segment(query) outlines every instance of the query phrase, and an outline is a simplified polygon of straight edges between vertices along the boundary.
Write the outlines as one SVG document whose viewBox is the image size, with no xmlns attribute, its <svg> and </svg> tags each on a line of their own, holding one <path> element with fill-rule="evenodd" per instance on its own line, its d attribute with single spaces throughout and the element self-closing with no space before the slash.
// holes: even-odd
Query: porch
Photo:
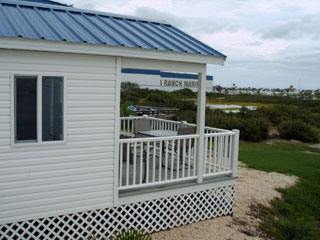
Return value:
<svg viewBox="0 0 320 240">
<path fill-rule="evenodd" d="M 199 134 L 192 134 L 182 135 L 178 134 L 180 128 L 197 128 L 197 125 L 188 123 L 184 121 L 180 122 L 145 116 L 140 117 L 122 117 L 119 144 L 119 168 L 118 189 L 121 193 L 146 191 L 151 188 L 159 187 L 163 188 L 168 187 L 182 187 L 187 184 L 190 187 L 203 183 L 220 180 L 225 181 L 236 177 L 236 172 L 238 156 L 239 134 L 239 130 L 227 130 L 209 127 L 204 127 L 204 132 L 202 142 Z M 150 124 L 149 135 L 137 134 L 135 123 L 142 120 Z M 156 133 L 161 133 L 161 137 L 151 135 Z"/>
</svg>

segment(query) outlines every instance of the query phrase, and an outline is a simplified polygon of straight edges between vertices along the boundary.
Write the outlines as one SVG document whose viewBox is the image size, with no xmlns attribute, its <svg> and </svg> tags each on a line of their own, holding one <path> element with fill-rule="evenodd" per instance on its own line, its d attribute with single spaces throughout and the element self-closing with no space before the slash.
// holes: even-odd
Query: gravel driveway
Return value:
<svg viewBox="0 0 320 240">
<path fill-rule="evenodd" d="M 192 224 L 173 229 L 152 234 L 152 240 L 167 240 L 172 239 L 177 240 L 181 239 L 186 240 L 204 240 L 206 239 L 227 240 L 264 239 L 259 236 L 258 227 L 260 220 L 250 214 L 252 204 L 261 204 L 265 206 L 270 206 L 270 201 L 276 197 L 280 198 L 281 194 L 274 189 L 279 188 L 286 188 L 295 184 L 298 180 L 298 178 L 294 176 L 290 176 L 274 172 L 270 173 L 246 168 L 244 164 L 240 162 L 238 173 L 239 177 L 236 184 L 235 207 L 233 216 L 221 217 Z"/>
</svg>

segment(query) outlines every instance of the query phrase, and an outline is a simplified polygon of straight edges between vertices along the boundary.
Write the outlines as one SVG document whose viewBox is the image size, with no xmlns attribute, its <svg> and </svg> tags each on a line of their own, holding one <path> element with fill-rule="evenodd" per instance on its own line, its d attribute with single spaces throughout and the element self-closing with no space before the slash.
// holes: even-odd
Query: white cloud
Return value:
<svg viewBox="0 0 320 240">
<path fill-rule="evenodd" d="M 310 38 L 315 39 L 320 38 L 319 24 L 320 18 L 308 16 L 305 16 L 300 18 L 289 21 L 283 21 L 279 23 L 275 23 L 269 27 L 259 31 L 261 34 L 262 38 L 269 39 L 289 39 Z"/>
<path fill-rule="evenodd" d="M 259 37 L 252 33 L 248 31 L 244 30 L 239 30 L 235 32 L 221 32 L 214 34 L 201 36 L 202 40 L 210 45 L 214 46 L 224 52 L 228 57 L 228 58 L 237 60 L 242 59 L 246 59 L 259 58 L 269 60 L 276 58 L 279 53 L 289 46 L 289 42 L 282 40 L 267 40 L 261 41 Z M 259 42 L 259 44 L 247 44 L 253 42 Z"/>
</svg>

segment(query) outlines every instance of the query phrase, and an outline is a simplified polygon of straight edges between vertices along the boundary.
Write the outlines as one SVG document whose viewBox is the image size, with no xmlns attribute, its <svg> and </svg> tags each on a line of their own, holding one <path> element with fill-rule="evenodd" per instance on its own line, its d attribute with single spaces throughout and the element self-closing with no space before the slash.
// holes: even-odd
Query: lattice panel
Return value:
<svg viewBox="0 0 320 240">
<path fill-rule="evenodd" d="M 39 239 L 43 240 L 52 239 L 104 239 L 108 238 L 121 229 L 134 228 L 141 229 L 148 233 L 175 227 L 221 216 L 233 213 L 234 199 L 234 185 L 224 187 L 198 192 L 138 203 L 125 205 L 113 208 L 104 209 L 59 216 L 26 221 L 4 225 L 0 225 L 0 239 L 21 239 L 32 240 Z"/>
</svg>

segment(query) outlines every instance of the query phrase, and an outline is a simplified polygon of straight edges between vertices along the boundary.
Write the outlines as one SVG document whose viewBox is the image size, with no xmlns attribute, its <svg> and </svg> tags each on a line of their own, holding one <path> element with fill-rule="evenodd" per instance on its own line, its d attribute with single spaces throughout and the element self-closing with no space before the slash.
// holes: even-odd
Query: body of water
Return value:
<svg viewBox="0 0 320 240">
<path fill-rule="evenodd" d="M 230 112 L 234 113 L 238 113 L 242 107 L 241 105 L 227 104 L 207 104 L 205 105 L 211 109 L 220 109 L 227 113 L 231 113 Z M 244 106 L 249 110 L 256 110 L 257 108 L 257 106 Z"/>
</svg>

